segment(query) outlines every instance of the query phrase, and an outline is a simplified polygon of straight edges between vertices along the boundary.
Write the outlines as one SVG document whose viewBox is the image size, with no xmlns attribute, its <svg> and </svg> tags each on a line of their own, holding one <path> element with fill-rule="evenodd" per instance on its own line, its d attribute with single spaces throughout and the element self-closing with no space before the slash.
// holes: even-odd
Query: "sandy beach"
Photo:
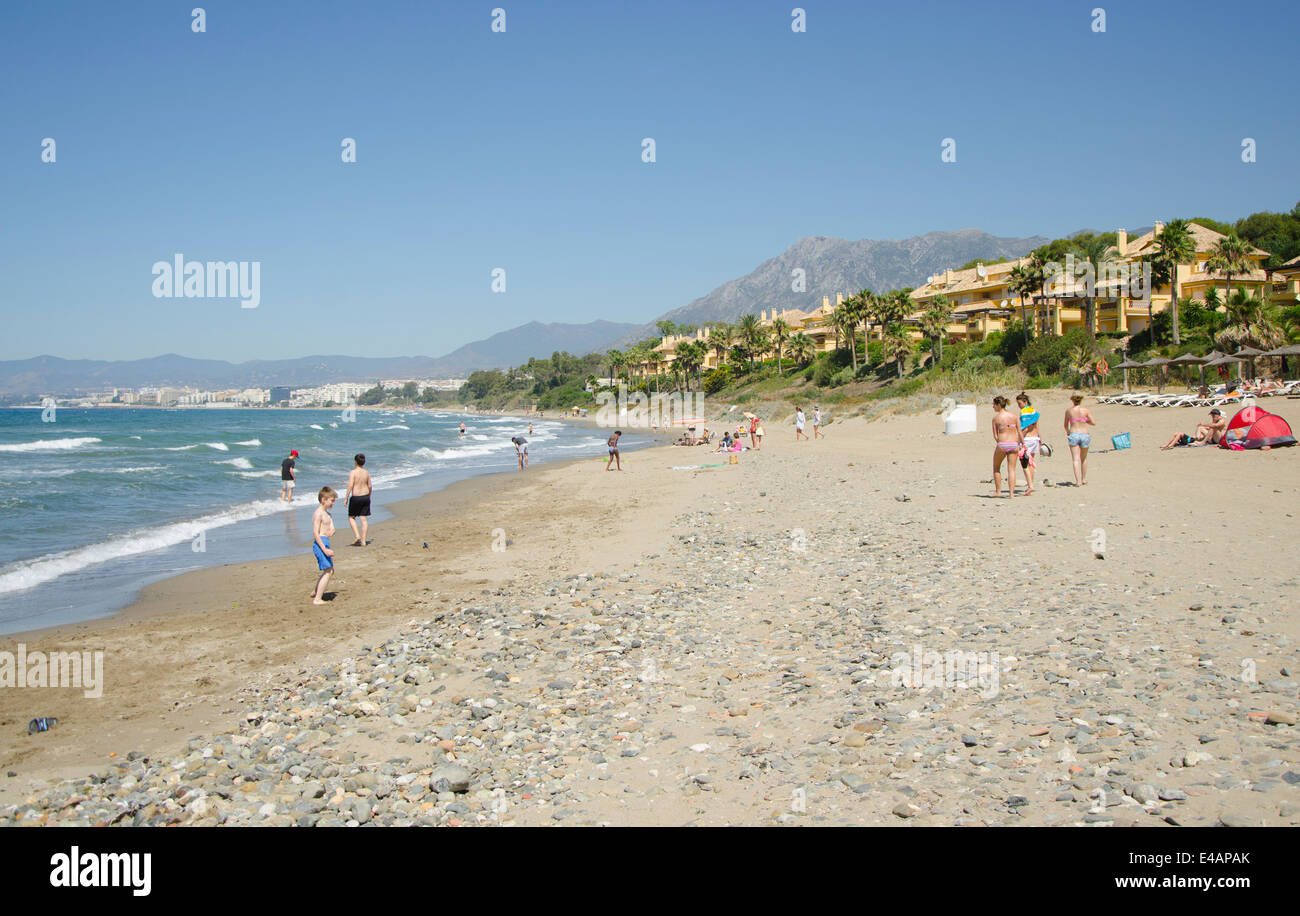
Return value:
<svg viewBox="0 0 1300 916">
<path fill-rule="evenodd" d="M 763 447 L 732 465 L 706 449 L 663 446 L 626 454 L 623 473 L 606 472 L 599 457 L 471 480 L 397 506 L 366 549 L 339 547 L 328 607 L 310 606 L 315 567 L 305 546 L 302 556 L 198 571 L 147 587 L 136 605 L 109 619 L 6 638 L 6 649 L 104 651 L 105 689 L 98 700 L 73 689 L 0 690 L 0 822 L 99 824 L 567 824 L 1300 825 L 1300 763 L 1295 551 L 1300 447 L 1239 454 L 1216 448 L 1158 449 L 1176 431 L 1192 432 L 1207 410 L 1090 406 L 1098 418 L 1087 488 L 1074 488 L 1061 419 L 1065 392 L 1037 392 L 1044 434 L 1056 455 L 1040 461 L 1037 493 L 992 499 L 990 409 L 981 402 L 978 432 L 945 438 L 938 411 L 831 423 L 824 440 L 795 443 L 793 423 L 769 421 Z M 1300 431 L 1300 399 L 1261 399 Z M 51 732 L 27 736 L 32 716 L 58 717 Z M 926 657 L 961 658 L 935 681 Z M 1111 451 L 1109 437 L 1129 431 L 1134 448 Z"/>
</svg>

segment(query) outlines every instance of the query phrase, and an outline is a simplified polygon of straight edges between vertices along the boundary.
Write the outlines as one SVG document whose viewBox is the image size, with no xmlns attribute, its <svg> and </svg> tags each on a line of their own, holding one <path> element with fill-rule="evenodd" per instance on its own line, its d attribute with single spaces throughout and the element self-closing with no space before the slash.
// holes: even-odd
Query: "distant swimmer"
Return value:
<svg viewBox="0 0 1300 916">
<path fill-rule="evenodd" d="M 466 434 L 466 424 L 462 421 L 459 426 L 459 436 L 463 438 Z"/>
<path fill-rule="evenodd" d="M 367 546 L 368 518 L 371 513 L 371 479 L 369 473 L 364 469 L 365 455 L 359 452 L 354 458 L 355 466 L 349 475 L 346 497 L 347 510 L 349 523 L 354 533 L 355 539 L 351 546 Z"/>
<path fill-rule="evenodd" d="M 299 456 L 298 450 L 292 450 L 288 458 L 282 461 L 281 470 L 282 489 L 281 500 L 287 502 L 291 502 L 296 481 L 296 460 Z"/>
<path fill-rule="evenodd" d="M 528 431 L 529 435 L 533 435 L 534 431 L 532 422 L 530 422 Z"/>
<path fill-rule="evenodd" d="M 334 533 L 334 527 L 330 513 L 338 494 L 328 486 L 319 490 L 318 499 L 319 505 L 313 516 L 313 553 L 318 563 L 318 567 L 321 573 L 313 594 L 313 605 L 325 605 L 323 594 L 334 569 L 333 558 L 334 554 L 330 544 L 330 538 Z"/>
</svg>

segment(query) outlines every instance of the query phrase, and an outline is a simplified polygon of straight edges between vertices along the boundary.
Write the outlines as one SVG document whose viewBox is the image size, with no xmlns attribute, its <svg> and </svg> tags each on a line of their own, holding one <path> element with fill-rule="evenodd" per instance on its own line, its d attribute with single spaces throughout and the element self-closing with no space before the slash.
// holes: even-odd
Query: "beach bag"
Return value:
<svg viewBox="0 0 1300 916">
<path fill-rule="evenodd" d="M 1131 447 L 1130 433 L 1126 432 L 1112 437 L 1112 445 L 1115 450 L 1126 449 Z"/>
</svg>

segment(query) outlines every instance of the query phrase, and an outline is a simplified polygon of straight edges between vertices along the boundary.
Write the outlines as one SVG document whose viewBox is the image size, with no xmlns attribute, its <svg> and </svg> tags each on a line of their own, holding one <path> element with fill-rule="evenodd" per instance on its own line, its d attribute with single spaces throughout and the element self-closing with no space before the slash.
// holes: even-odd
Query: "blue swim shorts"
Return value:
<svg viewBox="0 0 1300 916">
<path fill-rule="evenodd" d="M 319 544 L 313 539 L 313 552 L 317 561 L 319 570 L 324 571 L 333 569 L 333 559 L 324 554 Z M 323 542 L 326 548 L 331 548 L 329 537 L 323 537 L 319 540 Z"/>
<path fill-rule="evenodd" d="M 1071 433 L 1067 435 L 1068 446 L 1078 446 L 1084 448 L 1090 448 L 1091 435 L 1087 433 Z"/>
</svg>

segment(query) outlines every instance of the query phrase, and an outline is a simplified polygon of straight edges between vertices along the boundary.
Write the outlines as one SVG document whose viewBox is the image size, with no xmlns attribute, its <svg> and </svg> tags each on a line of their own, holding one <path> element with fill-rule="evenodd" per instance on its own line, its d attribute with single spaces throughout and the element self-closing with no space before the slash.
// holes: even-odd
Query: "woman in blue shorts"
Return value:
<svg viewBox="0 0 1300 916">
<path fill-rule="evenodd" d="M 1091 439 L 1090 433 L 1086 431 L 1088 426 L 1095 425 L 1095 420 L 1089 409 L 1081 406 L 1083 395 L 1071 395 L 1072 406 L 1066 408 L 1064 426 L 1072 458 L 1076 486 L 1086 486 L 1086 462 Z"/>
</svg>

